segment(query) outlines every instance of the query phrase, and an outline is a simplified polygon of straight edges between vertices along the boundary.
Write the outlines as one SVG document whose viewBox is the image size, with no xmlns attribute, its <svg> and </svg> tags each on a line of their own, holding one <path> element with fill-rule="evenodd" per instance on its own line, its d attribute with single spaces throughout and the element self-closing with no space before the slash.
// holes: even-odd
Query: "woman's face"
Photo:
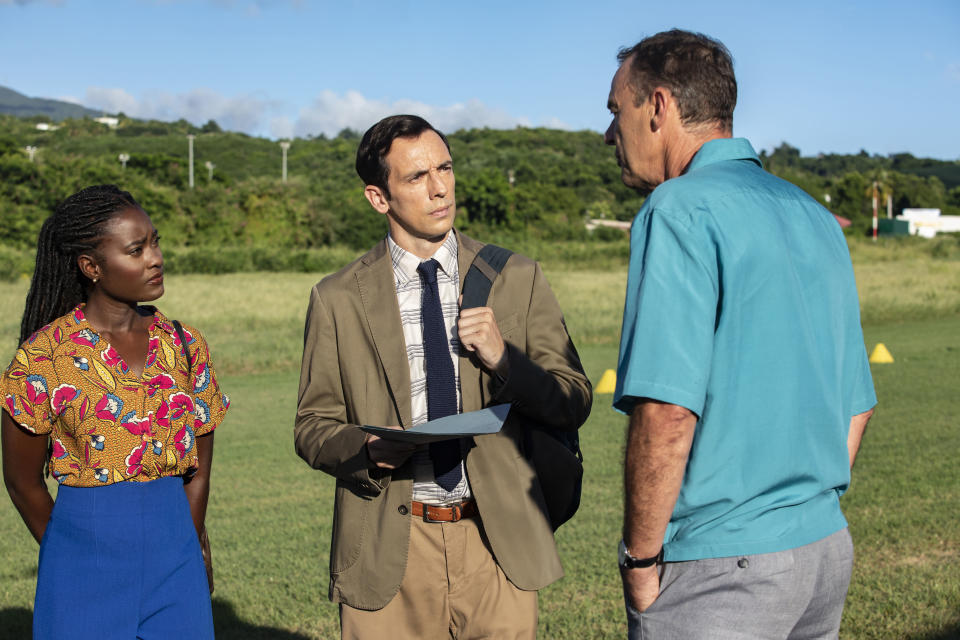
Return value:
<svg viewBox="0 0 960 640">
<path fill-rule="evenodd" d="M 163 273 L 163 259 L 159 244 L 159 236 L 148 215 L 140 208 L 128 208 L 118 212 L 105 226 L 104 234 L 96 250 L 96 256 L 85 265 L 84 256 L 80 257 L 80 267 L 88 277 L 95 280 L 94 286 L 100 288 L 103 293 L 114 299 L 127 302 L 153 301 L 164 294 Z"/>
</svg>

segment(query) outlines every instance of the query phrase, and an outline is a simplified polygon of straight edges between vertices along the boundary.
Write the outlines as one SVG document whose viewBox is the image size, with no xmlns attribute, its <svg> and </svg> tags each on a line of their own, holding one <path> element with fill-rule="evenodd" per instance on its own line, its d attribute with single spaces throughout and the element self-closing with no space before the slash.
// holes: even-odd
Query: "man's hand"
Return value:
<svg viewBox="0 0 960 640">
<path fill-rule="evenodd" d="M 654 565 L 650 567 L 630 569 L 620 568 L 624 592 L 627 603 L 639 612 L 645 611 L 658 598 L 660 585 L 659 572 L 659 566 Z"/>
<path fill-rule="evenodd" d="M 477 307 L 468 309 L 461 309 L 458 322 L 458 333 L 461 344 L 469 351 L 475 352 L 484 368 L 504 379 L 508 378 L 509 368 L 509 360 L 507 356 L 506 346 L 501 335 L 492 309 L 488 307 Z M 462 295 L 458 303 L 462 304 Z"/>
<path fill-rule="evenodd" d="M 372 434 L 366 434 L 366 446 L 369 459 L 379 468 L 386 469 L 394 469 L 402 465 L 412 455 L 417 446 L 413 444 L 384 439 Z M 390 426 L 385 428 L 400 430 L 401 426 Z"/>
</svg>

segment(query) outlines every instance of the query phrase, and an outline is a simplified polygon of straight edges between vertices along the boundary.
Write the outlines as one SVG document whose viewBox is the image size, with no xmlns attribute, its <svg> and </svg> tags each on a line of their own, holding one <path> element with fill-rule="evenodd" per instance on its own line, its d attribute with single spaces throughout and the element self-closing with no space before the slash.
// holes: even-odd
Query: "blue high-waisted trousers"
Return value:
<svg viewBox="0 0 960 640">
<path fill-rule="evenodd" d="M 180 476 L 141 482 L 123 482 L 95 488 L 60 487 L 41 545 L 33 624 L 33 639 L 91 638 L 96 640 L 206 639 L 214 637 L 210 595 L 200 548 Z"/>
</svg>

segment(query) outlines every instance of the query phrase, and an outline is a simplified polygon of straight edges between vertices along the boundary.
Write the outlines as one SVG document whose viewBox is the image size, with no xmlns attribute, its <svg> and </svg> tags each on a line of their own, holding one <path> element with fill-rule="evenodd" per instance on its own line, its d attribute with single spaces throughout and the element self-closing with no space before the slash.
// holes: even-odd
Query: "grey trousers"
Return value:
<svg viewBox="0 0 960 640">
<path fill-rule="evenodd" d="M 852 571 L 853 547 L 849 532 L 846 528 L 816 542 L 790 550 L 765 554 L 669 563 L 663 564 L 659 598 L 642 614 L 627 605 L 628 635 L 629 640 L 779 640 L 836 639 Z"/>
</svg>

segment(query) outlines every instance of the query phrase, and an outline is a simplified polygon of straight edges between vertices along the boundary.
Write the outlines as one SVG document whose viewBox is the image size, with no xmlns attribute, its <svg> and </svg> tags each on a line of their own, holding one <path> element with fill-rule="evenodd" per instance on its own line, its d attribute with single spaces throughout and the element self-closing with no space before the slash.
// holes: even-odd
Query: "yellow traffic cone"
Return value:
<svg viewBox="0 0 960 640">
<path fill-rule="evenodd" d="M 868 360 L 872 363 L 893 363 L 894 359 L 886 346 L 882 343 L 877 343 Z"/>
<path fill-rule="evenodd" d="M 615 371 L 611 369 L 607 369 L 604 373 L 594 389 L 597 394 L 612 394 L 615 392 L 616 382 L 616 375 Z"/>
</svg>

